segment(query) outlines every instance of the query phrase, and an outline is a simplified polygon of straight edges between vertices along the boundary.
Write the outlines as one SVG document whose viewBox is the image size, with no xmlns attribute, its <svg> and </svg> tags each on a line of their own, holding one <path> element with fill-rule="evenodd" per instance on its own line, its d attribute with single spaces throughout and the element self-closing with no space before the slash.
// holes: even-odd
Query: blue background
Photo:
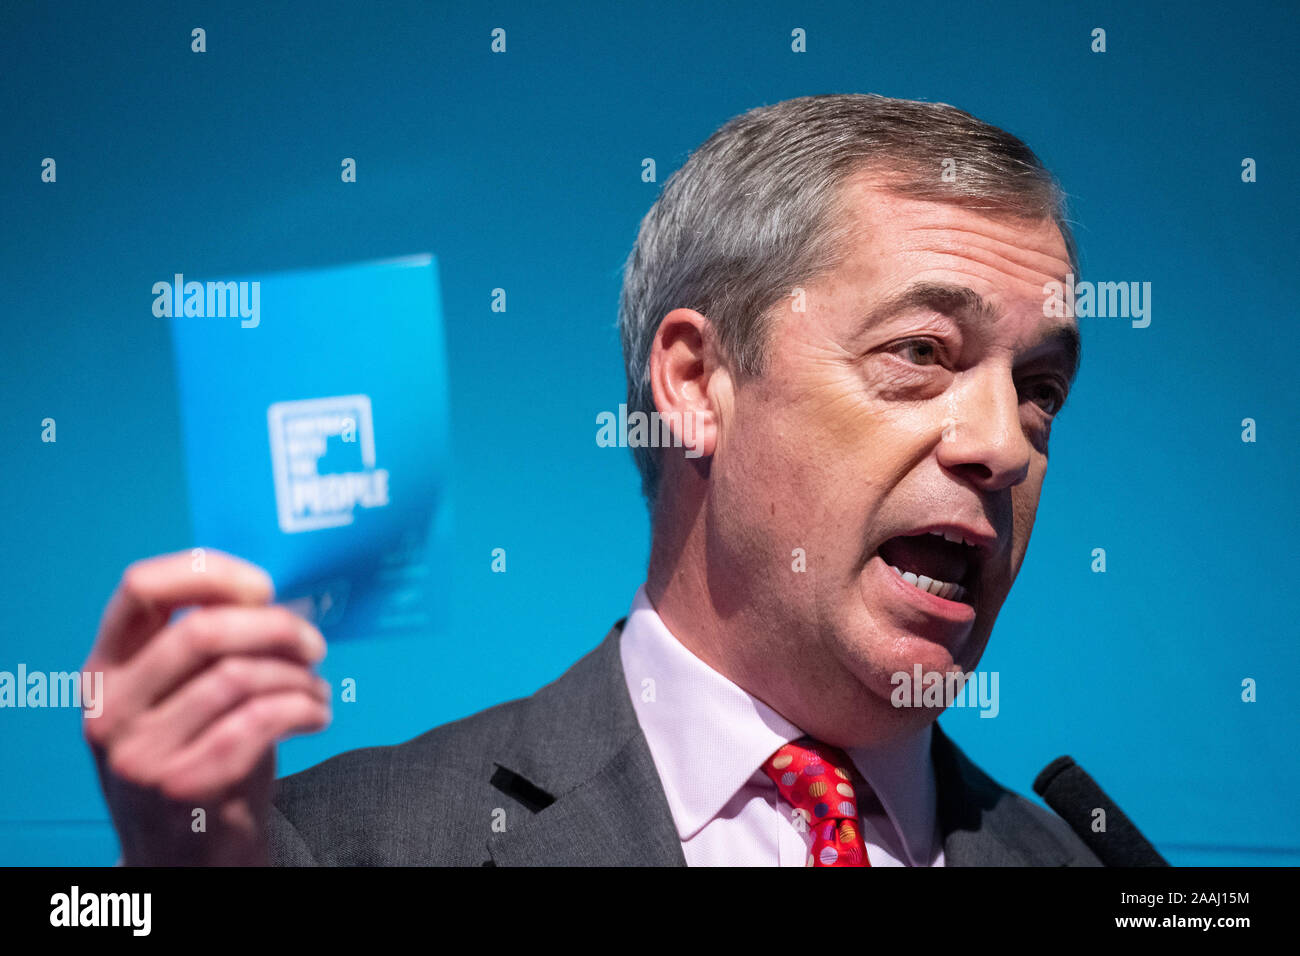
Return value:
<svg viewBox="0 0 1300 956">
<path fill-rule="evenodd" d="M 995 778 L 1023 793 L 1050 758 L 1071 752 L 1176 864 L 1295 864 L 1300 858 L 1295 741 L 1297 650 L 1295 336 L 1297 21 L 1292 4 L 945 4 L 907 3 L 550 5 L 344 4 L 7 5 L 1 16 L 0 281 L 4 301 L 3 428 L 0 669 L 66 670 L 85 660 L 106 598 L 131 559 L 190 546 L 176 392 L 165 321 L 151 317 L 151 283 L 173 275 L 239 275 L 435 252 L 445 297 L 454 533 L 443 582 L 450 609 L 445 633 L 332 646 L 323 674 L 358 679 L 358 702 L 337 705 L 331 729 L 280 748 L 284 773 L 348 748 L 404 740 L 434 725 L 535 689 L 596 643 L 625 610 L 644 571 L 649 533 L 629 452 L 595 446 L 595 417 L 625 396 L 615 321 L 622 261 L 664 180 L 725 119 L 761 104 L 810 93 L 863 92 L 950 102 L 1027 139 L 1070 192 L 1086 277 L 1153 283 L 1151 327 L 1086 319 L 1080 383 L 1054 434 L 1052 465 L 1028 561 L 980 668 L 1001 672 L 1000 717 L 953 710 L 942 723 Z M 0 710 L 0 863 L 111 864 L 117 849 L 74 710 Z M 489 53 L 490 30 L 508 30 L 508 54 Z M 358 183 L 340 183 L 341 158 L 357 159 Z M 207 29 L 208 53 L 189 52 L 193 26 Z M 1242 157 L 1258 160 L 1258 183 L 1240 181 Z M 808 53 L 790 52 L 792 28 L 807 29 Z M 1108 573 L 1090 572 L 1092 548 L 1107 549 Z M 1107 29 L 1108 52 L 1090 53 L 1090 31 Z M 39 441 L 44 417 L 58 420 L 58 443 Z M 45 156 L 58 160 L 58 183 L 39 181 Z M 507 549 L 508 573 L 490 573 L 494 547 Z M 640 181 L 645 156 L 657 159 L 659 183 Z M 1240 702 L 1244 677 L 1258 681 L 1258 703 Z M 1258 442 L 1241 442 L 1242 418 L 1258 420 Z M 506 313 L 490 311 L 496 287 L 508 292 Z"/>
</svg>

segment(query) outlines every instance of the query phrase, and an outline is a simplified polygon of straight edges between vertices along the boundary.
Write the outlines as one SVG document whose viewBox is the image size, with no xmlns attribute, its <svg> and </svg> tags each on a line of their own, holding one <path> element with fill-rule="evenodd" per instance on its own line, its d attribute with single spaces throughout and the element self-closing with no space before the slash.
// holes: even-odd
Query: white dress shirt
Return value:
<svg viewBox="0 0 1300 956">
<path fill-rule="evenodd" d="M 673 636 L 651 604 L 643 586 L 637 591 L 621 637 L 620 650 L 628 691 L 662 783 L 688 866 L 805 866 L 813 834 L 794 820 L 793 811 L 761 766 L 781 745 L 805 735 L 801 730 L 694 655 Z M 943 866 L 943 851 L 936 820 L 936 786 L 929 752 L 932 729 L 928 723 L 923 730 L 889 746 L 845 750 L 862 780 L 856 781 L 862 832 L 871 866 Z"/>
</svg>

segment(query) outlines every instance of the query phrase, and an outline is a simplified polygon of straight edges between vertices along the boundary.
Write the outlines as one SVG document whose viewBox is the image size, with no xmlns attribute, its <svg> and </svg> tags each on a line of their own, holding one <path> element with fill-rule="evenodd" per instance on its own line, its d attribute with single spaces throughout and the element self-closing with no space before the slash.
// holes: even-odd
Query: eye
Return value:
<svg viewBox="0 0 1300 956">
<path fill-rule="evenodd" d="M 923 366 L 927 366 L 937 364 L 941 357 L 939 346 L 935 340 L 926 338 L 906 340 L 895 345 L 892 350 L 913 364 Z"/>
<path fill-rule="evenodd" d="M 1026 384 L 1022 390 L 1023 397 L 1039 406 L 1049 415 L 1054 415 L 1059 412 L 1065 401 L 1065 391 L 1053 381 L 1047 380 L 1040 380 Z"/>
</svg>

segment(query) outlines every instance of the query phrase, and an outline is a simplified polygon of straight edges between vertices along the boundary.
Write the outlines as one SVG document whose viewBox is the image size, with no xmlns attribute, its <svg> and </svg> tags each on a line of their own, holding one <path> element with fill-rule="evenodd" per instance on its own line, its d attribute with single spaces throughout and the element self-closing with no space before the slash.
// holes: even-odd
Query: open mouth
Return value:
<svg viewBox="0 0 1300 956">
<path fill-rule="evenodd" d="M 979 578 L 980 551 L 975 545 L 967 542 L 960 533 L 952 530 L 943 530 L 896 536 L 884 542 L 878 550 L 880 557 L 906 583 L 939 598 L 974 606 L 973 593 Z"/>
</svg>

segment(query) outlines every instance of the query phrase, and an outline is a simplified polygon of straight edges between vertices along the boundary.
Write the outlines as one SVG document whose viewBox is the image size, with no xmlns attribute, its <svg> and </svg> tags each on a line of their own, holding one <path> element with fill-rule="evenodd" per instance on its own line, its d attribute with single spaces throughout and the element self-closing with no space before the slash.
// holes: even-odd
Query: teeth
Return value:
<svg viewBox="0 0 1300 956">
<path fill-rule="evenodd" d="M 969 547 L 975 547 L 973 543 L 967 540 L 960 533 L 947 531 L 939 532 L 932 531 L 926 533 L 942 538 L 946 541 L 965 545 Z"/>
<path fill-rule="evenodd" d="M 896 566 L 890 566 L 892 570 L 908 583 L 935 596 L 954 601 L 963 601 L 966 595 L 966 589 L 957 583 L 945 582 L 911 572 L 903 572 Z"/>
</svg>

